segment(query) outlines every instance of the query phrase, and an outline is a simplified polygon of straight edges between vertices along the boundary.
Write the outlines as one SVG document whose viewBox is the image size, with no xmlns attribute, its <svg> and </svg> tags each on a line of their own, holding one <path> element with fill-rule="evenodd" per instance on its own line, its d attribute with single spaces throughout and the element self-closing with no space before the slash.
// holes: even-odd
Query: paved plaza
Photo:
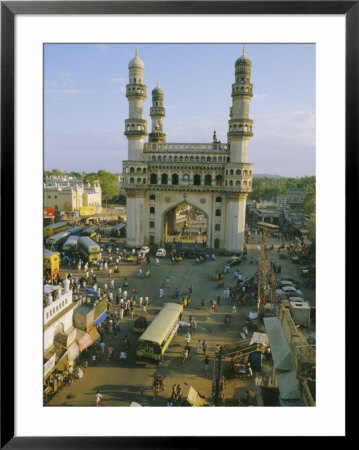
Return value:
<svg viewBox="0 0 359 450">
<path fill-rule="evenodd" d="M 191 283 L 193 288 L 190 305 L 184 309 L 182 320 L 187 321 L 190 314 L 197 321 L 198 329 L 192 336 L 190 357 L 186 364 L 182 364 L 181 353 L 185 344 L 184 337 L 185 331 L 180 329 L 165 353 L 164 358 L 159 366 L 147 362 L 137 361 L 135 353 L 138 334 L 133 332 L 134 320 L 143 313 L 137 305 L 134 319 L 127 315 L 120 323 L 120 334 L 116 339 L 114 334 L 105 333 L 104 338 L 106 345 L 112 344 L 115 350 L 112 360 L 108 361 L 106 355 L 93 366 L 89 357 L 89 365 L 82 379 L 76 379 L 71 386 L 65 386 L 48 402 L 48 406 L 94 406 L 96 391 L 100 390 L 103 396 L 105 406 L 130 406 L 131 402 L 137 402 L 144 406 L 165 406 L 171 395 L 171 388 L 174 383 L 181 384 L 185 399 L 191 385 L 208 400 L 212 394 L 212 386 L 214 351 L 216 344 L 227 345 L 241 340 L 240 331 L 246 320 L 252 305 L 237 307 L 237 315 L 233 316 L 231 325 L 225 330 L 224 323 L 224 315 L 232 312 L 232 305 L 227 299 L 223 301 L 223 287 L 219 288 L 216 281 L 210 279 L 213 273 L 224 269 L 228 256 L 217 257 L 215 261 L 198 264 L 192 259 L 186 259 L 178 263 L 172 263 L 169 258 L 162 258 L 159 265 L 155 265 L 155 259 L 152 255 L 150 264 L 142 263 L 143 272 L 150 268 L 150 277 L 139 278 L 137 274 L 138 266 L 135 261 L 131 263 L 121 262 L 119 274 L 114 274 L 115 290 L 123 284 L 124 276 L 129 281 L 129 290 L 136 287 L 139 296 L 149 296 L 149 305 L 147 309 L 147 318 L 150 322 L 160 310 L 165 302 L 179 302 L 179 298 L 174 299 L 173 295 L 177 287 L 181 293 L 186 293 Z M 227 405 L 238 405 L 238 399 L 249 389 L 255 389 L 255 375 L 250 379 L 235 379 L 227 381 L 225 389 L 225 401 Z M 255 274 L 257 266 L 245 260 L 241 265 L 232 267 L 229 273 L 224 275 L 224 286 L 235 285 L 234 271 L 239 267 L 241 275 L 249 278 Z M 300 267 L 289 260 L 280 260 L 282 272 L 279 276 L 291 276 L 302 282 Z M 153 398 L 152 385 L 153 377 L 159 374 L 165 378 L 165 388 L 156 399 Z M 204 356 L 202 352 L 197 353 L 197 343 L 199 339 L 207 341 L 210 367 L 207 375 L 204 370 Z M 126 334 L 130 341 L 128 360 L 124 363 L 120 361 L 120 344 Z M 306 288 L 301 285 L 304 297 L 313 307 L 315 304 L 315 291 Z M 278 258 L 277 249 L 279 241 L 273 238 L 267 238 L 267 245 L 274 244 L 274 249 L 269 251 L 269 258 Z M 106 272 L 96 271 L 98 287 L 103 288 L 104 283 L 110 283 Z M 257 256 L 258 238 L 248 243 L 248 257 Z M 214 312 L 210 312 L 209 301 L 221 295 L 221 303 Z M 66 275 L 69 269 L 65 267 L 60 271 L 63 279 Z M 70 269 L 74 277 L 83 276 L 80 272 Z M 206 310 L 201 309 L 202 298 L 206 299 Z M 160 286 L 164 289 L 164 295 L 160 300 L 159 295 Z M 170 285 L 166 287 L 165 281 L 168 276 Z M 89 349 L 90 357 L 93 352 Z"/>
</svg>

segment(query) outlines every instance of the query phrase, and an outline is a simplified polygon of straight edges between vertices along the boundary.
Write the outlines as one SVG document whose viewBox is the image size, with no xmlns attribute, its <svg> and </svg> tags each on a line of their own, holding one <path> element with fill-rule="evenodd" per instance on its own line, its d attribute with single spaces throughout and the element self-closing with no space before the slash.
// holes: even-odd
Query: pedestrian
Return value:
<svg viewBox="0 0 359 450">
<path fill-rule="evenodd" d="M 220 306 L 220 302 L 221 298 L 219 294 L 217 297 L 217 305 Z"/>
<path fill-rule="evenodd" d="M 207 354 L 204 360 L 204 369 L 206 374 L 208 373 L 209 369 L 209 359 Z"/>
<path fill-rule="evenodd" d="M 254 375 L 253 374 L 252 367 L 251 369 L 250 363 L 248 363 L 247 368 L 249 375 L 250 376 Z"/>
<path fill-rule="evenodd" d="M 159 298 L 162 298 L 163 294 L 164 296 L 164 292 L 162 288 L 162 286 L 159 291 Z"/>
<path fill-rule="evenodd" d="M 205 299 L 202 299 L 201 304 L 202 309 L 205 310 Z"/>
<path fill-rule="evenodd" d="M 203 354 L 206 355 L 207 348 L 207 344 L 205 340 L 203 340 L 202 345 Z"/>
<path fill-rule="evenodd" d="M 142 277 L 143 273 L 142 274 L 142 270 L 140 267 L 138 270 L 138 277 Z"/>
<path fill-rule="evenodd" d="M 197 353 L 199 353 L 201 348 L 202 344 L 201 340 L 199 338 L 197 345 Z"/>
<path fill-rule="evenodd" d="M 170 285 L 170 281 L 168 276 L 167 275 L 165 282 L 166 287 L 169 287 Z"/>
<path fill-rule="evenodd" d="M 192 294 L 193 291 L 192 284 L 190 284 L 188 290 L 190 295 L 191 294 Z"/>
<path fill-rule="evenodd" d="M 189 345 L 191 340 L 191 335 L 188 331 L 185 336 L 185 341 L 187 345 Z"/>
<path fill-rule="evenodd" d="M 113 356 L 113 348 L 111 344 L 108 347 L 108 360 L 111 360 Z"/>
<path fill-rule="evenodd" d="M 143 314 L 144 315 L 146 315 L 146 310 L 147 308 L 145 304 L 144 304 L 142 308 Z"/>
<path fill-rule="evenodd" d="M 146 296 L 144 302 L 147 307 L 149 303 L 149 298 L 150 297 Z"/>
<path fill-rule="evenodd" d="M 105 345 L 106 345 L 103 341 L 100 343 L 100 348 L 101 354 L 102 356 L 104 355 Z"/>
<path fill-rule="evenodd" d="M 181 400 L 183 393 L 182 387 L 178 384 L 177 388 L 176 389 L 176 402 L 179 402 Z"/>
<path fill-rule="evenodd" d="M 177 386 L 175 383 L 172 388 L 171 401 L 175 401 L 176 399 Z"/>
<path fill-rule="evenodd" d="M 114 279 L 111 279 L 110 282 L 110 289 L 112 289 L 113 291 L 114 287 Z"/>
<path fill-rule="evenodd" d="M 232 307 L 232 313 L 233 315 L 237 315 L 237 312 L 236 307 L 234 304 Z"/>
<path fill-rule="evenodd" d="M 156 257 L 156 265 L 159 265 L 159 258 Z"/>
<path fill-rule="evenodd" d="M 141 295 L 139 298 L 139 305 L 141 309 L 142 306 L 143 298 Z"/>
<path fill-rule="evenodd" d="M 99 406 L 104 406 L 103 403 L 103 397 L 99 390 L 97 390 L 96 397 L 96 405 Z"/>
</svg>

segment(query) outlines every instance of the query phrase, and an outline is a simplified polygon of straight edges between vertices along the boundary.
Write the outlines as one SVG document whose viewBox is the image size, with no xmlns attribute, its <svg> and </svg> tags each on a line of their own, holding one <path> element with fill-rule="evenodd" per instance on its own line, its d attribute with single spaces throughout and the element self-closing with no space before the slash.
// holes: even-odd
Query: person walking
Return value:
<svg viewBox="0 0 359 450">
<path fill-rule="evenodd" d="M 205 309 L 205 299 L 202 299 L 201 302 L 201 306 L 204 311 Z"/>
<path fill-rule="evenodd" d="M 209 368 L 209 360 L 208 355 L 206 355 L 204 361 L 204 369 L 206 374 L 208 374 Z"/>
<path fill-rule="evenodd" d="M 202 344 L 201 340 L 199 338 L 197 345 L 197 353 L 199 353 L 201 348 Z"/>
<path fill-rule="evenodd" d="M 189 345 L 191 340 L 191 335 L 188 331 L 185 336 L 185 341 L 187 345 Z"/>
<path fill-rule="evenodd" d="M 177 385 L 178 384 L 174 384 L 172 388 L 171 400 L 173 403 L 176 399 Z"/>
<path fill-rule="evenodd" d="M 159 259 L 160 258 L 156 257 L 156 265 L 159 265 Z"/>
<path fill-rule="evenodd" d="M 159 298 L 162 298 L 164 294 L 164 292 L 162 288 L 162 286 L 159 291 Z"/>
<path fill-rule="evenodd" d="M 190 295 L 191 294 L 192 294 L 193 291 L 192 284 L 190 284 L 188 290 Z"/>
<path fill-rule="evenodd" d="M 202 345 L 202 350 L 204 355 L 206 355 L 207 347 L 208 347 L 207 344 L 205 340 L 203 340 Z"/>
<path fill-rule="evenodd" d="M 105 344 L 106 346 L 105 342 L 102 341 L 100 344 L 101 357 L 102 356 L 104 355 L 105 348 Z"/>
<path fill-rule="evenodd" d="M 97 390 L 96 397 L 96 406 L 104 406 L 103 401 L 103 397 L 99 390 Z"/>
<path fill-rule="evenodd" d="M 166 287 L 169 287 L 170 285 L 170 280 L 168 276 L 167 275 L 165 282 Z"/>
</svg>

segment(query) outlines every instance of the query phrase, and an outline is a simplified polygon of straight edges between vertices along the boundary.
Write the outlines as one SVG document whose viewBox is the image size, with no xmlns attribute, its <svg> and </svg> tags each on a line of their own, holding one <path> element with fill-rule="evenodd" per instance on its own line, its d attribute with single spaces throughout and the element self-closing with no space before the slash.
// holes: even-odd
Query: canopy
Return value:
<svg viewBox="0 0 359 450">
<path fill-rule="evenodd" d="M 94 341 L 93 340 L 90 335 L 90 334 L 78 329 L 77 332 L 77 339 L 79 347 L 80 352 L 81 352 L 93 344 Z"/>
<path fill-rule="evenodd" d="M 106 321 L 107 315 L 107 311 L 105 311 L 102 315 L 95 320 L 94 324 L 97 325 L 101 324 L 105 319 Z"/>
<path fill-rule="evenodd" d="M 98 332 L 96 327 L 93 327 L 88 333 L 90 336 L 93 342 L 96 342 L 99 338 L 100 336 Z"/>
<path fill-rule="evenodd" d="M 85 292 L 91 295 L 95 295 L 96 297 L 100 297 L 100 293 L 92 289 L 86 288 L 85 287 Z"/>
</svg>

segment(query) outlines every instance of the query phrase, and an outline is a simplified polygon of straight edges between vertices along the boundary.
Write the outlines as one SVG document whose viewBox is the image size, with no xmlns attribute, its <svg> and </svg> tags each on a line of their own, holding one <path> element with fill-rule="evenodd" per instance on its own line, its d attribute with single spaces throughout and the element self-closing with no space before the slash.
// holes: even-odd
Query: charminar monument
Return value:
<svg viewBox="0 0 359 450">
<path fill-rule="evenodd" d="M 147 134 L 147 121 L 143 119 L 144 105 L 146 97 L 146 86 L 144 82 L 144 65 L 137 53 L 129 63 L 129 82 L 126 87 L 126 94 L 129 104 L 129 115 L 125 122 L 125 134 L 128 140 L 128 160 L 123 162 L 123 181 L 127 199 L 127 245 L 133 247 L 164 242 L 174 229 L 176 217 L 176 207 L 184 202 L 201 210 L 207 219 L 206 247 L 237 252 L 243 250 L 245 225 L 246 199 L 252 187 L 252 164 L 248 162 L 248 142 L 253 135 L 252 128 L 253 122 L 249 117 L 249 104 L 253 94 L 253 86 L 250 81 L 252 62 L 246 55 L 244 46 L 243 53 L 235 62 L 234 82 L 232 86 L 232 106 L 229 113 L 227 143 L 219 142 L 214 131 L 212 143 L 168 143 L 164 131 L 165 108 L 164 103 L 164 92 L 158 84 L 152 91 L 152 105 L 150 109 L 151 125 L 151 132 Z M 148 135 L 148 142 L 144 141 Z"/>
</svg>

